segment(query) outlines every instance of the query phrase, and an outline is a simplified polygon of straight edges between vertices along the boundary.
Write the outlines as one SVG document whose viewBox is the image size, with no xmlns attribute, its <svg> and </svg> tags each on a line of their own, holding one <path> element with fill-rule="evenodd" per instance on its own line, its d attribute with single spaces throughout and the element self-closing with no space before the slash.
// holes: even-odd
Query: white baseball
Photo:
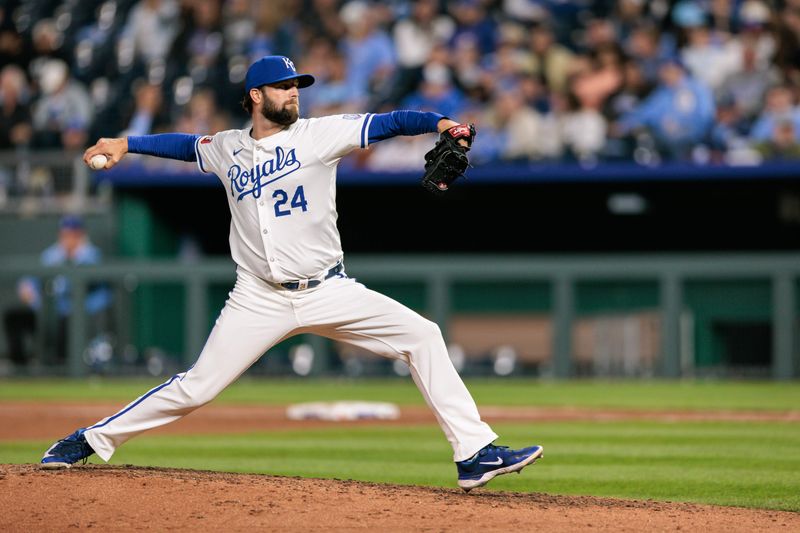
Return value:
<svg viewBox="0 0 800 533">
<path fill-rule="evenodd" d="M 107 157 L 102 154 L 97 154 L 92 157 L 89 164 L 90 168 L 95 170 L 99 170 L 104 168 L 108 161 Z"/>
</svg>

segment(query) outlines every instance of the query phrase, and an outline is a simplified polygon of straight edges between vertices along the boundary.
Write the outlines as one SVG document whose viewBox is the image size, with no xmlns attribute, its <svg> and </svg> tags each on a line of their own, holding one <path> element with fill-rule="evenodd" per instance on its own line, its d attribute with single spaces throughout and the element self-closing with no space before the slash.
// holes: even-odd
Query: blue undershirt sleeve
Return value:
<svg viewBox="0 0 800 533">
<path fill-rule="evenodd" d="M 373 143 L 399 135 L 417 135 L 427 133 L 437 132 L 437 124 L 444 116 L 438 113 L 401 110 L 382 114 L 373 114 L 368 130 L 368 142 Z"/>
<path fill-rule="evenodd" d="M 196 161 L 195 142 L 201 136 L 197 135 L 178 133 L 160 134 L 128 137 L 128 152 L 148 155 L 191 162 Z"/>
</svg>

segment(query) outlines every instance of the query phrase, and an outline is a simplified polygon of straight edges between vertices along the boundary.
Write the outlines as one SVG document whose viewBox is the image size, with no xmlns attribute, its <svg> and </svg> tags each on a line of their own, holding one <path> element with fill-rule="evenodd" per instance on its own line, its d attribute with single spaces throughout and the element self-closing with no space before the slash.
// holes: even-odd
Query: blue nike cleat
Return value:
<svg viewBox="0 0 800 533">
<path fill-rule="evenodd" d="M 70 435 L 54 443 L 45 453 L 41 461 L 41 468 L 46 469 L 64 469 L 69 468 L 75 463 L 82 460 L 85 464 L 88 457 L 95 453 L 84 437 L 85 428 L 81 428 Z"/>
<path fill-rule="evenodd" d="M 486 484 L 496 476 L 513 472 L 519 472 L 526 466 L 534 462 L 543 455 L 543 446 L 534 446 L 512 451 L 506 446 L 497 446 L 490 444 L 483 448 L 470 459 L 456 463 L 458 472 L 458 484 L 464 491 L 468 492 L 472 489 Z"/>
</svg>

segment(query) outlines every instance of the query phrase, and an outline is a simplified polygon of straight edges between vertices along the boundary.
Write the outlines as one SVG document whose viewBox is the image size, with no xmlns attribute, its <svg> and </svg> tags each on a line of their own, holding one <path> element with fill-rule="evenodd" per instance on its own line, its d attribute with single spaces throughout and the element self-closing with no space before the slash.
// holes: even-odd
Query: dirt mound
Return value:
<svg viewBox="0 0 800 533">
<path fill-rule="evenodd" d="M 466 495 L 461 490 L 344 481 L 125 466 L 87 465 L 64 471 L 43 471 L 34 465 L 0 465 L 0 532 L 55 531 L 89 528 L 102 530 L 239 531 L 261 530 L 300 531 L 361 530 L 407 531 L 664 531 L 687 530 L 708 533 L 719 531 L 800 531 L 800 514 L 795 513 L 656 502 L 495 492 L 478 489 Z"/>
</svg>

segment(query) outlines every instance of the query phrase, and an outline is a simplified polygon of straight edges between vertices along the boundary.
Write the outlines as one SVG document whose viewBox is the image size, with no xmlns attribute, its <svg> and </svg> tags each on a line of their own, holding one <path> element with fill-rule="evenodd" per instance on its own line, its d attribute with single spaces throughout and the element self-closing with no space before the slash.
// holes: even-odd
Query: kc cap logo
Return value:
<svg viewBox="0 0 800 533">
<path fill-rule="evenodd" d="M 314 83 L 314 77 L 308 74 L 298 74 L 294 64 L 288 57 L 282 56 L 265 56 L 260 59 L 251 65 L 246 74 L 246 91 L 266 85 L 272 84 L 291 79 L 298 79 L 298 88 L 306 88 Z"/>
</svg>

